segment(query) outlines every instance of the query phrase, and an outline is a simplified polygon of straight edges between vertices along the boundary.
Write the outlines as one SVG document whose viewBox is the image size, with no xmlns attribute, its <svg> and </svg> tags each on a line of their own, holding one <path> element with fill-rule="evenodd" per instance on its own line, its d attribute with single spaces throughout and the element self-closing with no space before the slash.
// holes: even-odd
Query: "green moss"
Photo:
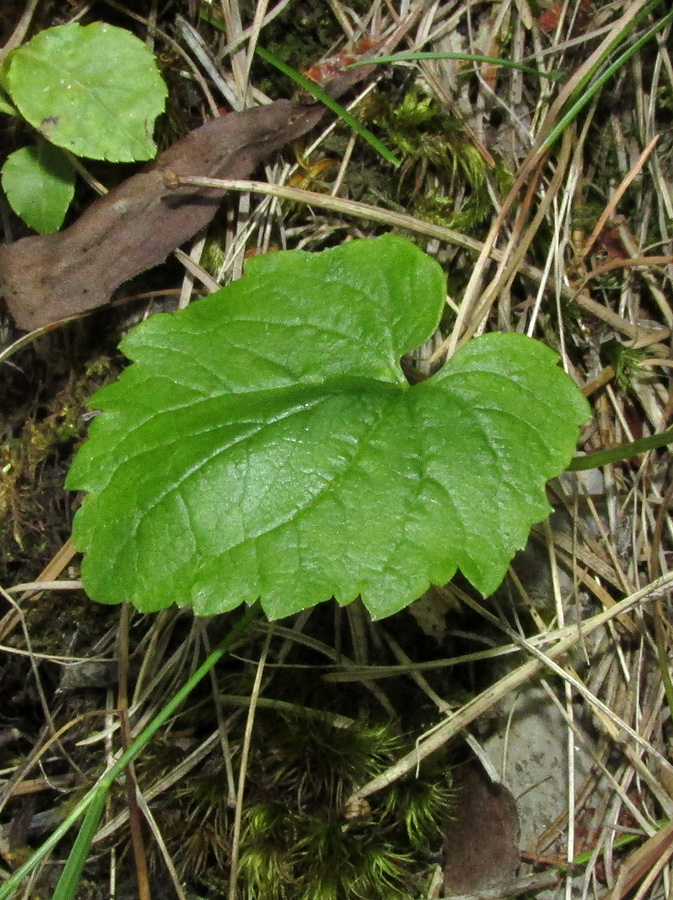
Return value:
<svg viewBox="0 0 673 900">
<path fill-rule="evenodd" d="M 389 724 L 357 724 L 350 728 L 336 728 L 326 719 L 317 718 L 313 721 L 285 719 L 274 730 L 272 743 L 265 741 L 250 769 L 250 802 L 245 810 L 240 863 L 241 878 L 248 900 L 314 900 L 380 900 L 420 893 L 412 887 L 419 870 L 413 851 L 435 843 L 452 804 L 448 772 L 436 769 L 392 786 L 364 815 L 348 819 L 342 806 L 351 791 L 388 767 L 401 752 L 410 749 Z"/>
<path fill-rule="evenodd" d="M 620 388 L 627 392 L 633 392 L 633 377 L 640 367 L 640 362 L 649 355 L 647 350 L 637 350 L 626 346 L 616 339 L 611 339 L 601 345 L 601 356 L 605 364 L 613 365 L 615 372 L 615 379 Z"/>
<path fill-rule="evenodd" d="M 390 149 L 404 160 L 394 182 L 388 174 L 380 189 L 389 205 L 398 205 L 419 218 L 476 235 L 486 226 L 493 212 L 493 203 L 489 193 L 489 180 L 503 196 L 514 180 L 499 161 L 491 170 L 466 133 L 462 121 L 447 111 L 418 85 L 413 85 L 397 101 L 388 94 L 379 93 L 361 113 L 380 133 L 381 139 Z"/>
<path fill-rule="evenodd" d="M 397 782 L 349 818 L 344 803 L 353 790 L 384 770 L 412 746 L 388 723 L 358 722 L 349 727 L 336 727 L 328 714 L 280 716 L 270 710 L 258 710 L 247 774 L 239 859 L 239 896 L 248 900 L 385 900 L 422 895 L 427 865 L 417 851 L 438 850 L 443 822 L 449 817 L 452 804 L 450 769 L 437 761 L 423 764 L 418 780 L 414 777 Z M 184 778 L 162 810 L 162 833 L 182 881 L 203 897 L 227 895 L 234 809 L 228 805 L 224 766 L 210 763 L 205 771 Z M 157 741 L 136 765 L 140 785 L 148 785 L 175 766 L 175 749 L 170 742 Z M 240 757 L 240 734 L 231 734 L 230 747 L 235 771 Z"/>
</svg>

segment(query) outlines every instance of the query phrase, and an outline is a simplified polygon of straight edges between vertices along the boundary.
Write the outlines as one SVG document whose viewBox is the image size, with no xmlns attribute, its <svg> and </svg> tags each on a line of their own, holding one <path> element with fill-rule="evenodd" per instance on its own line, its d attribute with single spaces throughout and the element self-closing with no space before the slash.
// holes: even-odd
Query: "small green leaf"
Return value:
<svg viewBox="0 0 673 900">
<path fill-rule="evenodd" d="M 42 31 L 12 54 L 8 74 L 8 91 L 23 116 L 51 142 L 81 156 L 118 162 L 150 159 L 156 154 L 156 147 L 152 139 L 154 121 L 164 108 L 167 90 L 151 53 L 141 41 L 126 30 L 101 23 L 84 26 L 73 24 L 59 26 Z"/>
<path fill-rule="evenodd" d="M 91 401 L 103 410 L 71 469 L 67 486 L 89 492 L 75 520 L 74 544 L 86 554 L 81 575 L 92 598 L 109 604 L 129 600 L 145 612 L 190 603 L 198 615 L 211 615 L 260 598 L 269 617 L 281 617 L 334 596 L 343 604 L 360 595 L 374 617 L 388 616 L 419 596 L 431 582 L 445 584 L 458 568 L 484 594 L 497 587 L 514 552 L 525 543 L 530 526 L 548 513 L 544 482 L 564 470 L 572 455 L 580 423 L 588 417 L 588 405 L 548 348 L 524 336 L 491 334 L 468 343 L 436 376 L 412 388 L 403 376 L 399 358 L 428 339 L 438 324 L 445 298 L 445 279 L 439 266 L 404 239 L 390 236 L 354 242 L 319 254 L 291 251 L 250 260 L 244 279 L 174 315 L 158 315 L 135 329 L 121 345 L 135 363 Z"/>
<path fill-rule="evenodd" d="M 12 209 L 33 229 L 42 234 L 53 233 L 59 229 L 74 195 L 75 185 L 75 173 L 67 158 L 61 150 L 41 140 L 37 145 L 22 148 L 9 155 L 2 168 L 2 185 Z"/>
</svg>

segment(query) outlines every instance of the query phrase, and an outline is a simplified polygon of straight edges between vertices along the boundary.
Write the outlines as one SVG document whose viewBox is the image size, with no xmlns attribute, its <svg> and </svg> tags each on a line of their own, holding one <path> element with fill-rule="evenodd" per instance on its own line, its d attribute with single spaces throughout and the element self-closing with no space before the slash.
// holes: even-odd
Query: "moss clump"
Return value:
<svg viewBox="0 0 673 900">
<path fill-rule="evenodd" d="M 405 160 L 400 170 L 396 197 L 389 200 L 399 203 L 408 211 L 422 219 L 472 234 L 488 221 L 494 207 L 489 192 L 489 179 L 501 195 L 506 194 L 514 180 L 500 162 L 491 171 L 476 146 L 468 137 L 463 123 L 439 104 L 437 100 L 416 84 L 405 92 L 398 103 L 381 93 L 376 97 L 366 115 L 381 132 L 384 143 Z"/>
<path fill-rule="evenodd" d="M 615 339 L 610 339 L 601 345 L 601 357 L 605 364 L 612 365 L 615 371 L 615 379 L 620 389 L 627 393 L 634 393 L 633 376 L 642 371 L 639 363 L 649 355 L 647 350 L 638 350 L 627 346 Z"/>
<path fill-rule="evenodd" d="M 310 721 L 286 719 L 274 729 L 273 743 L 264 742 L 251 771 L 250 799 L 245 811 L 240 863 L 241 880 L 247 900 L 351 900 L 381 900 L 420 894 L 423 890 L 417 882 L 423 867 L 416 858 L 416 851 L 436 845 L 443 820 L 449 815 L 452 799 L 450 780 L 445 770 L 421 771 L 421 777 L 396 783 L 357 815 L 347 819 L 343 805 L 351 790 L 383 771 L 399 754 L 409 749 L 389 724 L 356 724 L 349 728 L 336 728 L 325 718 Z"/>
<path fill-rule="evenodd" d="M 355 722 L 349 727 L 337 727 L 329 714 L 310 713 L 280 716 L 272 710 L 258 710 L 247 773 L 238 866 L 238 895 L 245 900 L 385 900 L 423 895 L 427 870 L 426 853 L 440 848 L 443 824 L 451 814 L 453 799 L 449 767 L 440 760 L 424 763 L 419 775 L 396 783 L 355 810 L 346 810 L 345 803 L 352 790 L 384 770 L 412 746 L 388 723 Z M 202 772 L 189 775 L 180 782 L 172 798 L 163 803 L 161 815 L 162 834 L 184 885 L 202 899 L 228 895 L 234 810 L 229 801 L 224 762 L 206 761 Z M 158 740 L 138 763 L 137 774 L 142 786 L 147 778 L 152 783 L 175 766 L 175 748 Z M 243 737 L 235 730 L 228 738 L 235 771 Z M 152 860 L 156 872 L 162 865 L 157 855 Z"/>
</svg>

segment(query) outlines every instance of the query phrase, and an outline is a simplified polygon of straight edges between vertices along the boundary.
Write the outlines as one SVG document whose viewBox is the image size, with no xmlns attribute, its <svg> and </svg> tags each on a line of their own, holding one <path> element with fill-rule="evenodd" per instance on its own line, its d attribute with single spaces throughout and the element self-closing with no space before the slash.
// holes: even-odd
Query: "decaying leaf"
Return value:
<svg viewBox="0 0 673 900">
<path fill-rule="evenodd" d="M 211 222 L 222 199 L 222 191 L 171 184 L 171 175 L 196 175 L 213 178 L 246 178 L 275 151 L 309 131 L 321 118 L 326 108 L 290 100 L 278 100 L 267 105 L 223 116 L 201 126 L 166 150 L 150 168 L 130 178 L 91 205 L 77 221 L 62 233 L 28 237 L 0 248 L 0 290 L 19 329 L 30 330 L 105 304 L 122 283 L 161 262 L 174 250 Z M 340 74 L 329 86 L 329 93 L 336 97 L 370 73 L 372 67 L 364 67 Z"/>
<path fill-rule="evenodd" d="M 457 789 L 457 800 L 453 815 L 445 830 L 444 840 L 445 880 L 445 896 L 477 893 L 513 880 L 520 861 L 518 846 L 519 823 L 515 799 L 504 785 L 491 782 L 481 767 L 475 763 L 468 763 L 457 768 L 454 774 L 454 784 Z"/>
<path fill-rule="evenodd" d="M 303 106 L 295 101 L 279 100 L 269 105 L 227 115 L 201 126 L 165 151 L 152 167 L 130 178 L 98 200 L 69 228 L 56 234 L 28 237 L 0 249 L 0 286 L 17 327 L 29 330 L 106 303 L 116 288 L 130 278 L 162 262 L 174 250 L 211 221 L 222 199 L 222 191 L 169 185 L 173 173 L 235 178 L 245 178 L 271 153 L 309 130 L 321 118 L 323 108 Z"/>
</svg>

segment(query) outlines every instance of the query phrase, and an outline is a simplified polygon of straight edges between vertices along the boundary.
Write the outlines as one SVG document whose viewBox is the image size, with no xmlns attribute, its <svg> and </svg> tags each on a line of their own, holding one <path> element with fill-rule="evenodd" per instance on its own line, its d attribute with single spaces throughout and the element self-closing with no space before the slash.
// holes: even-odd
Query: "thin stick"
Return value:
<svg viewBox="0 0 673 900">
<path fill-rule="evenodd" d="M 269 627 L 258 664 L 254 683 L 251 695 L 241 756 L 236 807 L 232 839 L 229 891 L 229 900 L 235 900 L 240 844 L 240 839 L 244 794 L 247 769 L 255 715 L 267 655 L 271 639 L 273 635 L 273 627 Z"/>
<path fill-rule="evenodd" d="M 581 251 L 582 258 L 587 255 L 603 229 L 608 219 L 613 213 L 622 197 L 632 182 L 640 172 L 658 142 L 660 135 L 655 135 L 640 155 L 621 183 L 614 192 L 598 220 L 592 232 Z"/>
<path fill-rule="evenodd" d="M 125 786 L 132 846 L 135 864 L 139 900 L 151 900 L 151 893 L 149 883 L 149 874 L 142 830 L 142 820 L 137 800 L 137 782 L 134 765 L 132 761 L 127 764 L 125 773 L 126 777 Z M 128 687 L 129 659 L 128 636 L 131 611 L 129 603 L 124 603 L 121 607 L 117 647 L 118 661 L 118 698 L 117 703 L 120 719 L 120 736 L 123 749 L 127 751 L 131 743 L 131 736 L 129 718 Z"/>
<path fill-rule="evenodd" d="M 419 743 L 416 749 L 403 757 L 395 764 L 352 794 L 345 803 L 347 807 L 382 789 L 416 768 L 422 760 L 441 747 L 452 737 L 460 732 L 487 709 L 542 670 L 546 666 L 540 659 L 531 659 L 471 700 L 463 708 L 440 724 L 425 741 Z M 583 622 L 575 633 L 560 641 L 546 652 L 546 658 L 552 660 L 566 653 L 580 640 L 618 616 L 647 601 L 656 600 L 673 582 L 672 571 L 606 610 Z"/>
</svg>

